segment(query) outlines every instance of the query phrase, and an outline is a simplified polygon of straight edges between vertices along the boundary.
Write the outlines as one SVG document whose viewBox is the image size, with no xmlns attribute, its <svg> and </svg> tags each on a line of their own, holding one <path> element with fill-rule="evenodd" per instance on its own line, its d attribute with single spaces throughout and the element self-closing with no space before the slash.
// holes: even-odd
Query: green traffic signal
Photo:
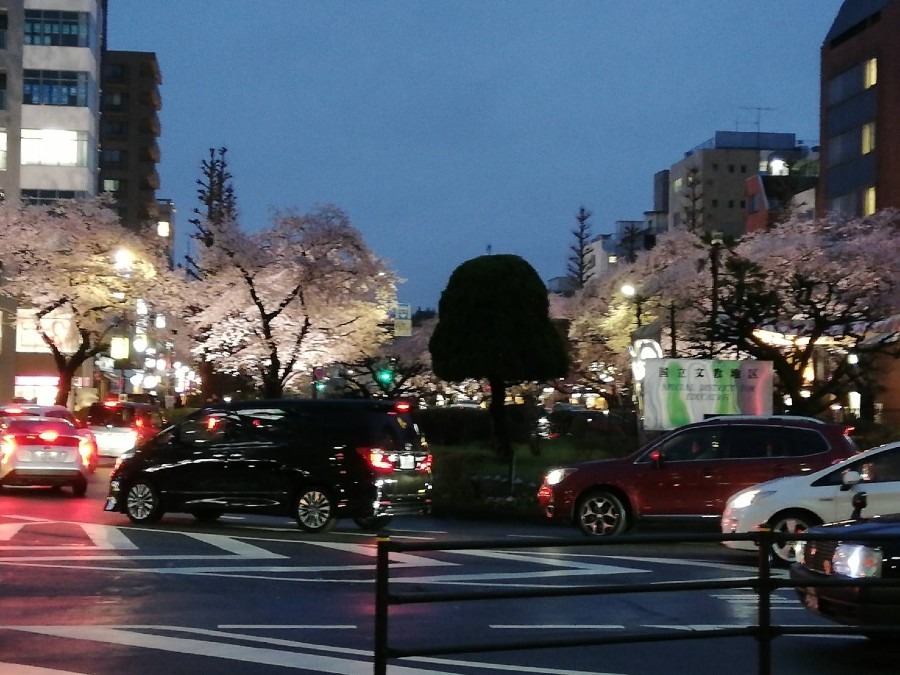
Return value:
<svg viewBox="0 0 900 675">
<path fill-rule="evenodd" d="M 377 381 L 383 384 L 389 384 L 393 382 L 394 377 L 393 370 L 385 368 L 377 371 L 376 375 Z"/>
</svg>

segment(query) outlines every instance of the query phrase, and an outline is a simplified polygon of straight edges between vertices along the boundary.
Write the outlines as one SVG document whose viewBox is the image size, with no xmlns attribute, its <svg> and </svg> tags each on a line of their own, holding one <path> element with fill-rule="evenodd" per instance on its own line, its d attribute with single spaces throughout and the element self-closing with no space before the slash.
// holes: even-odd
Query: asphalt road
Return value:
<svg viewBox="0 0 900 675">
<path fill-rule="evenodd" d="M 374 639 L 374 568 L 377 539 L 346 522 L 324 537 L 302 533 L 287 519 L 229 516 L 212 525 L 200 525 L 189 516 L 172 514 L 154 527 L 133 527 L 124 516 L 102 512 L 108 469 L 100 469 L 83 499 L 42 490 L 4 489 L 0 494 L 0 671 L 3 675 L 77 673 L 104 675 L 206 673 L 250 674 L 289 673 L 371 674 Z M 756 596 L 743 589 L 693 592 L 402 605 L 392 608 L 389 633 L 392 646 L 476 644 L 661 631 L 684 636 L 712 627 L 755 624 Z M 755 557 L 708 543 L 678 545 L 504 549 L 500 547 L 398 554 L 392 557 L 392 589 L 399 591 L 461 591 L 578 586 L 594 582 L 646 583 L 675 580 L 744 578 L 754 573 Z M 528 673 L 634 675 L 677 673 L 747 675 L 759 672 L 755 641 L 744 637 L 553 649 L 531 649 L 391 660 L 390 675 L 445 673 Z M 898 650 L 858 636 L 779 637 L 773 644 L 772 673 L 801 674 L 896 673 Z M 520 541 L 527 537 L 562 543 L 574 537 L 574 531 L 547 524 L 487 523 L 413 517 L 396 519 L 389 533 L 392 540 L 411 542 L 478 540 Z M 788 588 L 773 597 L 773 623 L 828 625 L 801 608 Z"/>
</svg>

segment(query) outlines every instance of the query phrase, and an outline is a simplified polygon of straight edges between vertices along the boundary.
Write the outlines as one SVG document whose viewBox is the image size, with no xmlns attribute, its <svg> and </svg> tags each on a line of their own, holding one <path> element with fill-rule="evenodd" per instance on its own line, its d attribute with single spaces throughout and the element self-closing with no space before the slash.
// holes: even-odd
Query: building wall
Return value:
<svg viewBox="0 0 900 675">
<path fill-rule="evenodd" d="M 837 212 L 856 217 L 873 208 L 900 207 L 900 77 L 900 0 L 867 1 L 845 0 L 821 49 L 821 91 L 820 116 L 822 147 L 822 185 L 817 201 L 818 213 Z M 869 86 L 855 74 L 868 59 L 877 59 L 877 81 Z M 875 149 L 863 154 L 862 126 L 868 122 L 875 122 Z M 858 85 L 852 94 L 837 102 L 832 95 L 842 77 Z M 855 148 L 839 161 L 839 136 L 845 145 L 856 144 Z M 866 189 L 875 187 L 874 205 L 865 201 Z"/>
<path fill-rule="evenodd" d="M 158 141 L 161 131 L 158 113 L 161 108 L 160 85 L 162 81 L 155 53 L 150 52 L 108 51 L 103 53 L 101 145 L 103 149 L 100 190 L 113 192 L 123 225 L 139 232 L 149 226 L 155 228 L 160 215 L 156 195 L 160 184 L 157 168 L 161 156 Z"/>
<path fill-rule="evenodd" d="M 99 58 L 105 23 L 103 15 L 105 0 L 0 0 L 0 11 L 6 14 L 7 31 L 0 53 L 0 69 L 6 74 L 6 88 L 0 108 L 0 129 L 6 133 L 6 169 L 0 167 L 0 186 L 6 199 L 14 205 L 22 202 L 22 190 L 32 190 L 45 197 L 63 192 L 62 196 L 90 196 L 96 193 L 98 176 Z M 16 305 L 7 298 L 0 301 L 3 316 L 0 340 L 0 401 L 28 392 L 27 397 L 55 395 L 55 389 L 41 384 L 58 373 L 50 353 L 22 352 L 17 351 L 17 338 L 24 334 L 18 329 Z M 26 44 L 25 10 L 52 10 L 88 14 L 87 26 L 90 39 L 86 46 Z M 87 73 L 84 105 L 24 104 L 24 73 L 25 69 L 44 71 L 73 71 Z M 52 130 L 82 133 L 76 165 L 35 163 L 23 165 L 22 129 L 40 131 Z M 46 135 L 42 141 L 48 150 L 59 149 Z M 69 156 L 59 151 L 55 157 Z"/>
<path fill-rule="evenodd" d="M 746 229 L 747 233 L 766 231 L 769 225 L 769 208 L 765 190 L 761 176 L 757 175 L 751 177 L 746 180 L 746 198 L 748 206 L 748 211 L 746 219 Z"/>
<path fill-rule="evenodd" d="M 699 181 L 697 189 L 699 211 L 697 215 L 700 230 L 708 232 L 719 231 L 726 235 L 737 236 L 744 233 L 746 208 L 745 185 L 747 177 L 758 173 L 760 154 L 759 150 L 743 149 L 715 148 L 695 151 L 670 168 L 671 182 L 669 227 L 673 228 L 685 224 L 688 215 L 686 210 L 689 205 L 687 179 L 692 169 L 698 169 L 696 176 Z"/>
</svg>

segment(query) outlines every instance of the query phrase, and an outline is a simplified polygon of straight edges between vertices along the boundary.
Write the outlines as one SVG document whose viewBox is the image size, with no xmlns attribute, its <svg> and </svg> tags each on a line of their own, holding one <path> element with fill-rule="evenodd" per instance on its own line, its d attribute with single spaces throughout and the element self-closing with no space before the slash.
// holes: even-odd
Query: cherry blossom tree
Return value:
<svg viewBox="0 0 900 675">
<path fill-rule="evenodd" d="M 634 302 L 640 302 L 643 325 L 656 321 L 665 328 L 669 311 L 677 315 L 679 357 L 707 357 L 712 354 L 772 361 L 779 395 L 790 402 L 791 413 L 819 414 L 853 387 L 857 387 L 865 373 L 846 358 L 848 354 L 886 354 L 900 357 L 896 343 L 871 338 L 877 324 L 900 309 L 900 240 L 897 236 L 900 220 L 896 211 L 886 210 L 868 218 L 815 220 L 789 219 L 768 231 L 746 236 L 740 241 L 714 245 L 707 236 L 680 229 L 660 236 L 657 247 L 641 255 L 636 262 L 587 287 L 578 299 L 578 307 L 570 332 L 582 362 L 622 359 L 635 326 Z M 638 289 L 629 314 L 627 302 L 618 289 L 626 279 Z M 717 292 L 713 301 L 712 265 L 717 265 Z M 817 358 L 820 365 L 816 379 L 807 377 Z"/>
<path fill-rule="evenodd" d="M 385 326 L 388 309 L 396 303 L 396 276 L 370 251 L 343 211 L 329 204 L 305 215 L 292 211 L 276 213 L 269 228 L 252 234 L 242 232 L 233 220 L 207 221 L 204 225 L 211 234 L 210 245 L 198 252 L 199 264 L 206 272 L 204 278 L 194 282 L 194 294 L 209 303 L 187 320 L 204 331 L 204 340 L 193 349 L 195 354 L 214 362 L 217 369 L 251 376 L 266 397 L 279 397 L 299 373 L 308 373 L 317 366 L 354 359 L 365 353 L 372 353 L 387 337 Z"/>
<path fill-rule="evenodd" d="M 2 292 L 15 301 L 23 315 L 30 317 L 38 334 L 52 356 L 59 374 L 57 404 L 67 404 L 74 376 L 86 361 L 108 350 L 111 335 L 130 327 L 135 320 L 135 307 L 138 300 L 160 313 L 180 311 L 181 279 L 167 268 L 165 251 L 154 245 L 157 237 L 133 232 L 122 226 L 115 212 L 105 200 L 60 201 L 51 206 L 16 207 L 6 204 L 0 205 L 0 255 L 2 259 Z"/>
<path fill-rule="evenodd" d="M 900 309 L 900 212 L 885 209 L 872 217 L 849 220 L 834 219 L 817 221 L 790 219 L 767 232 L 745 237 L 725 263 L 725 276 L 720 297 L 719 336 L 740 354 L 772 362 L 781 394 L 790 398 L 792 413 L 818 414 L 859 383 L 861 372 L 846 356 L 850 354 L 885 354 L 895 357 L 900 356 L 896 343 L 870 339 L 877 324 Z M 808 378 L 817 361 L 828 366 L 818 368 L 817 378 Z"/>
</svg>

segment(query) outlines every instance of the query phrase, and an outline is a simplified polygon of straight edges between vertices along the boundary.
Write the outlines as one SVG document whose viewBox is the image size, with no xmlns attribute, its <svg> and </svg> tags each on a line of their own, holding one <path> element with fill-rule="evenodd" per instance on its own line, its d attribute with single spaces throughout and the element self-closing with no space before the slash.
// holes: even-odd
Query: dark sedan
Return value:
<svg viewBox="0 0 900 675">
<path fill-rule="evenodd" d="M 822 580 L 887 579 L 900 580 L 900 514 L 828 524 L 810 529 L 809 535 L 822 534 L 839 535 L 840 539 L 811 539 L 798 543 L 797 562 L 790 569 L 791 580 L 799 583 Z M 900 636 L 900 586 L 801 586 L 796 589 L 805 607 L 813 612 L 838 623 L 862 627 L 898 627 L 896 634 Z M 882 632 L 873 635 L 886 635 Z"/>
</svg>

